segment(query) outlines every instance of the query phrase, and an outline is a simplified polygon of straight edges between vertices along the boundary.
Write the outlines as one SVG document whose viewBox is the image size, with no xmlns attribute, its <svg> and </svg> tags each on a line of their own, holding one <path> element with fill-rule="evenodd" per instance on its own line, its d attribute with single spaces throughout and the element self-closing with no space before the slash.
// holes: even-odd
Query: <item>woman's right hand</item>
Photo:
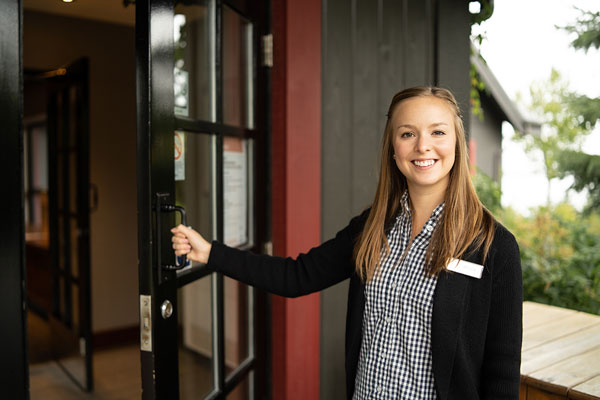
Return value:
<svg viewBox="0 0 600 400">
<path fill-rule="evenodd" d="M 177 227 L 170 229 L 173 234 L 172 241 L 176 256 L 186 255 L 188 259 L 206 264 L 208 260 L 212 246 L 210 242 L 206 241 L 200 234 L 193 229 L 180 224 Z"/>
</svg>

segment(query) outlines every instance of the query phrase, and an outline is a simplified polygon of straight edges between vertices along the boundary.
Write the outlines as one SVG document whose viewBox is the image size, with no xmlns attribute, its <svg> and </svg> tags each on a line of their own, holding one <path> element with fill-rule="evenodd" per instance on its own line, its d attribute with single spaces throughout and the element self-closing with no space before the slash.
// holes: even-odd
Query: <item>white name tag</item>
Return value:
<svg viewBox="0 0 600 400">
<path fill-rule="evenodd" d="M 454 259 L 449 262 L 447 268 L 448 270 L 469 276 L 479 279 L 481 278 L 484 266 L 482 265 L 463 260 Z"/>
</svg>

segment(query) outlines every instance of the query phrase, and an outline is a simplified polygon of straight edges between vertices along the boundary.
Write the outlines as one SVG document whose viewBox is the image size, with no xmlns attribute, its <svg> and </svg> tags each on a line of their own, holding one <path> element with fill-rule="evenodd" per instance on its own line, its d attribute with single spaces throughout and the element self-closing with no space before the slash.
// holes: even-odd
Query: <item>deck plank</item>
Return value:
<svg viewBox="0 0 600 400">
<path fill-rule="evenodd" d="M 538 346 L 568 335 L 600 323 L 600 316 L 579 312 L 575 312 L 563 317 L 548 321 L 542 324 L 530 328 L 524 331 L 523 336 L 522 352 Z"/>
<path fill-rule="evenodd" d="M 571 389 L 568 394 L 570 399 L 577 400 L 589 400 L 596 399 L 600 398 L 600 375 L 576 386 Z M 596 367 L 596 371 L 600 373 L 600 368 Z"/>
<path fill-rule="evenodd" d="M 575 314 L 577 311 L 556 307 L 539 303 L 527 302 L 523 302 L 523 326 L 524 330 L 528 330 L 531 328 Z"/>
<path fill-rule="evenodd" d="M 600 345 L 586 352 L 553 364 L 547 367 L 531 373 L 527 379 L 527 383 L 550 391 L 559 394 L 566 396 L 569 390 L 575 386 L 586 382 L 600 374 L 598 370 L 598 360 L 600 360 Z"/>
</svg>

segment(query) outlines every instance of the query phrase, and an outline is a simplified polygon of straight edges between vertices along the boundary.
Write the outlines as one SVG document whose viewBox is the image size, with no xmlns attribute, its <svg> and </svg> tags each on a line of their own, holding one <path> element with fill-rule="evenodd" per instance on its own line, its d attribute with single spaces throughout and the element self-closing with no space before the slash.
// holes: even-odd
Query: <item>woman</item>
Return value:
<svg viewBox="0 0 600 400">
<path fill-rule="evenodd" d="M 390 104 L 384 136 L 379 182 L 372 206 L 353 220 L 332 239 L 293 260 L 254 254 L 229 248 L 217 242 L 209 243 L 193 230 L 180 225 L 172 230 L 175 253 L 204 263 L 228 276 L 283 296 L 299 296 L 325 288 L 350 277 L 346 333 L 346 379 L 348 399 L 517 399 L 519 395 L 520 372 L 522 292 L 519 250 L 513 235 L 497 222 L 478 200 L 469 176 L 465 134 L 459 108 L 452 94 L 443 88 L 414 87 L 397 93 Z"/>
</svg>

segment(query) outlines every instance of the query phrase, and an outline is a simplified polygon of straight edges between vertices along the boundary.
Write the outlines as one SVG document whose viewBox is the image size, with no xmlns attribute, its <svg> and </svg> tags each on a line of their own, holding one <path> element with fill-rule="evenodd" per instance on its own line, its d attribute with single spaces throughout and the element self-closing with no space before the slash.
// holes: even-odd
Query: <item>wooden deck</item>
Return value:
<svg viewBox="0 0 600 400">
<path fill-rule="evenodd" d="M 521 373 L 521 387 L 520 400 L 549 400 L 570 399 L 583 400 L 600 399 L 600 316 L 560 308 L 531 302 L 523 302 L 523 339 Z"/>
</svg>

